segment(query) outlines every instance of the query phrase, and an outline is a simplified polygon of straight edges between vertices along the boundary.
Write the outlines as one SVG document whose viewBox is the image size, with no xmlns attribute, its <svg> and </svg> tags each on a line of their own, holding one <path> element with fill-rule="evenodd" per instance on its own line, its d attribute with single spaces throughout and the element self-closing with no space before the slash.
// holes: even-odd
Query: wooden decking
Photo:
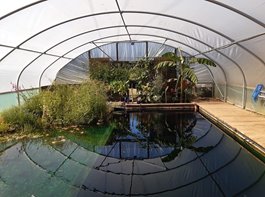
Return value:
<svg viewBox="0 0 265 197">
<path fill-rule="evenodd" d="M 265 141 L 265 116 L 252 112 L 248 111 L 227 103 L 216 101 L 211 101 L 205 102 L 197 102 L 199 109 L 202 114 L 209 114 L 205 116 L 213 116 L 214 120 L 227 125 L 235 131 L 235 135 L 239 135 L 242 139 L 246 137 L 251 139 L 258 144 L 251 142 L 247 139 L 246 140 L 249 144 L 257 148 L 264 153 Z M 244 135 L 240 136 L 240 133 Z"/>
</svg>

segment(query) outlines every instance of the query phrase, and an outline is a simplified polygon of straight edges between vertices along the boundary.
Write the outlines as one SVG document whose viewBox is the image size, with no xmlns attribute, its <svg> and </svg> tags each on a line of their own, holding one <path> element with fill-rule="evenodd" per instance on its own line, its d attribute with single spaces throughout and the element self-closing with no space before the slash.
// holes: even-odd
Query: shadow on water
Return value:
<svg viewBox="0 0 265 197">
<path fill-rule="evenodd" d="M 0 144 L 0 196 L 103 196 L 193 196 L 256 196 L 265 192 L 265 165 L 216 127 L 196 113 L 154 112 L 138 112 L 136 113 L 114 114 L 108 124 L 86 129 L 82 132 L 68 131 L 63 131 L 52 137 L 4 143 Z"/>
</svg>

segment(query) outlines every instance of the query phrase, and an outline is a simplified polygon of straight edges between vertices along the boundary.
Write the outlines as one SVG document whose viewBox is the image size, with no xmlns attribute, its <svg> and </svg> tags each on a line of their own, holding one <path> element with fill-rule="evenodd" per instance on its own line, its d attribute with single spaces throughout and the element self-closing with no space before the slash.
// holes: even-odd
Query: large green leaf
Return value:
<svg viewBox="0 0 265 197">
<path fill-rule="evenodd" d="M 177 56 L 172 52 L 166 52 L 168 53 L 164 53 L 162 56 L 162 57 L 170 59 L 170 60 L 175 58 Z"/>
<path fill-rule="evenodd" d="M 216 67 L 216 64 L 211 60 L 204 58 L 197 58 L 197 62 L 200 64 L 202 64 L 210 66 Z"/>
<path fill-rule="evenodd" d="M 162 68 L 175 67 L 176 67 L 176 63 L 172 61 L 164 61 L 159 63 L 155 66 L 156 71 L 157 70 Z"/>
<path fill-rule="evenodd" d="M 183 64 L 185 60 L 183 56 L 182 57 L 182 52 L 180 48 L 178 48 L 179 58 L 180 63 Z"/>
<path fill-rule="evenodd" d="M 170 61 L 176 62 L 180 62 L 181 61 L 181 57 L 177 56 L 175 53 L 171 52 L 168 52 L 164 54 L 163 53 L 162 57 L 165 58 Z"/>
<path fill-rule="evenodd" d="M 206 65 L 216 67 L 216 64 L 211 60 L 204 58 L 196 58 L 194 57 L 190 59 L 190 63 L 197 63 Z"/>
<path fill-rule="evenodd" d="M 189 67 L 185 67 L 183 70 L 183 75 L 184 77 L 189 79 L 191 82 L 196 84 L 198 81 L 198 79 L 193 69 Z"/>
</svg>

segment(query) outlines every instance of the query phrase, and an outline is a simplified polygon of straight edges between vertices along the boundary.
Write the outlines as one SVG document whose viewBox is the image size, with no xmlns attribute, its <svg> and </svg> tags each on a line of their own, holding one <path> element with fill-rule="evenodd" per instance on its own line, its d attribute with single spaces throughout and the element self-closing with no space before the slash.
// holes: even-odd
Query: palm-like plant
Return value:
<svg viewBox="0 0 265 197">
<path fill-rule="evenodd" d="M 172 81 L 172 80 L 176 81 L 176 85 L 175 87 L 176 93 L 179 88 L 180 88 L 180 102 L 184 101 L 183 100 L 183 93 L 184 89 L 183 84 L 184 81 L 188 81 L 194 85 L 198 82 L 198 79 L 194 71 L 190 66 L 192 64 L 196 64 L 194 63 L 201 64 L 216 67 L 215 63 L 212 61 L 208 59 L 204 58 L 188 57 L 182 56 L 181 50 L 179 49 L 178 48 L 179 54 L 179 56 L 172 52 L 165 53 L 165 54 L 161 56 L 167 60 L 161 62 L 155 66 L 155 70 L 159 70 L 163 68 L 167 68 L 172 67 L 176 69 L 176 78 L 172 78 L 168 79 L 168 81 Z"/>
</svg>

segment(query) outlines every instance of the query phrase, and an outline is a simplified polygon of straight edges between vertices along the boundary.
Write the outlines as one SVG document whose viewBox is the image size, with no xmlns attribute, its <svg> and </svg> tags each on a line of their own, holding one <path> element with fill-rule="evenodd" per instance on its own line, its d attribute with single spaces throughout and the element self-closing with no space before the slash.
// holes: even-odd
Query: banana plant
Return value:
<svg viewBox="0 0 265 197">
<path fill-rule="evenodd" d="M 183 98 L 184 86 L 183 87 L 184 81 L 188 81 L 192 84 L 194 85 L 198 83 L 198 79 L 194 71 L 190 66 L 192 64 L 203 64 L 209 66 L 216 67 L 216 64 L 212 61 L 208 59 L 204 58 L 191 57 L 187 57 L 183 56 L 181 51 L 178 47 L 178 55 L 172 52 L 167 52 L 161 56 L 167 60 L 161 62 L 154 67 L 157 71 L 161 69 L 166 68 L 172 67 L 175 68 L 176 72 L 176 78 L 171 78 L 167 80 L 170 81 L 175 80 L 176 82 L 175 91 L 176 93 L 179 88 L 180 90 L 180 102 L 183 102 Z"/>
</svg>

